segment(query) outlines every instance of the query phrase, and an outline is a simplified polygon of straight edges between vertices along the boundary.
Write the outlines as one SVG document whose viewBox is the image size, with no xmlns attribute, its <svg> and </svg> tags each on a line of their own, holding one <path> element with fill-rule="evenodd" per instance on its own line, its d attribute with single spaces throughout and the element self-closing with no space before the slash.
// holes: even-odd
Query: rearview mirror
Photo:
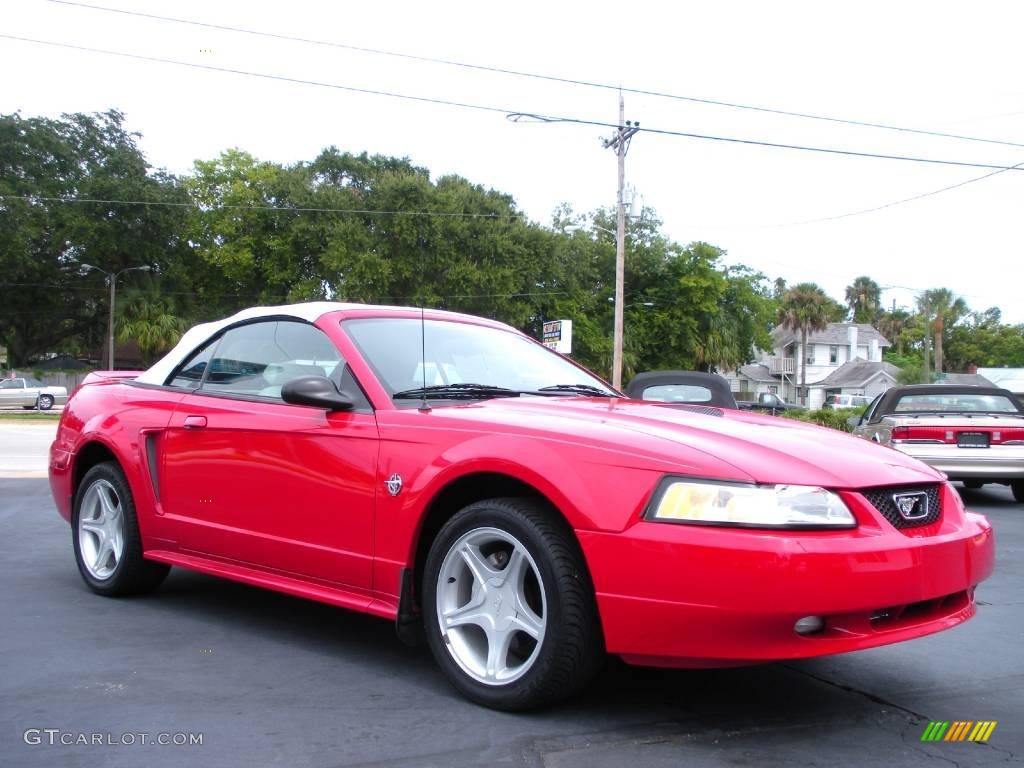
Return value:
<svg viewBox="0 0 1024 768">
<path fill-rule="evenodd" d="M 281 396 L 285 403 L 316 407 L 332 411 L 348 411 L 353 409 L 355 403 L 339 391 L 334 382 L 326 377 L 313 375 L 298 377 L 289 381 L 282 387 Z"/>
</svg>

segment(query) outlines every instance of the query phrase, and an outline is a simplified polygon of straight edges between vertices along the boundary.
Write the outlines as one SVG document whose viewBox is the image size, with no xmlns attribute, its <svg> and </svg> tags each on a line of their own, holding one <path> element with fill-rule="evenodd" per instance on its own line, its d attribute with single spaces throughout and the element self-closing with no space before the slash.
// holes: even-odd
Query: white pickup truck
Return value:
<svg viewBox="0 0 1024 768">
<path fill-rule="evenodd" d="M 26 377 L 8 378 L 0 380 L 0 406 L 21 406 L 26 409 L 37 408 L 41 410 L 50 410 L 55 404 L 62 405 L 67 402 L 68 396 L 66 388 L 57 386 L 48 386 L 34 378 Z"/>
</svg>

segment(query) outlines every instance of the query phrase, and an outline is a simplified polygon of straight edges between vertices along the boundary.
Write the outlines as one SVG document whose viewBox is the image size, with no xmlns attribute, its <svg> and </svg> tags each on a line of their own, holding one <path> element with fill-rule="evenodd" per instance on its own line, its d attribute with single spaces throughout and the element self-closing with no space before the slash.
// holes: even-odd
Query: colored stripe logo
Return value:
<svg viewBox="0 0 1024 768">
<path fill-rule="evenodd" d="M 986 742 L 997 725 L 997 721 L 931 721 L 920 738 L 922 742 L 959 741 Z"/>
</svg>

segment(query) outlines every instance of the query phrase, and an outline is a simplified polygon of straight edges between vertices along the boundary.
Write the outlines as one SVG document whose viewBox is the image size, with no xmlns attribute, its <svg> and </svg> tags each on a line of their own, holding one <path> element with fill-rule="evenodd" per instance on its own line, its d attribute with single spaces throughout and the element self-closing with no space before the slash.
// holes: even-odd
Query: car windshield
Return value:
<svg viewBox="0 0 1024 768">
<path fill-rule="evenodd" d="M 584 394 L 615 396 L 615 392 L 598 379 L 561 356 L 514 332 L 469 323 L 413 318 L 363 318 L 343 321 L 343 326 L 390 394 L 418 391 L 424 387 L 431 388 L 451 387 L 454 393 L 459 387 L 472 393 L 468 385 L 481 385 L 491 388 L 503 388 L 512 392 L 535 392 L 552 386 L 569 394 L 576 387 Z M 446 392 L 442 390 L 431 396 L 446 400 Z"/>
<path fill-rule="evenodd" d="M 907 413 L 922 412 L 927 413 L 944 412 L 967 413 L 971 412 L 988 413 L 1018 413 L 1018 407 L 1008 398 L 1001 395 L 974 393 L 930 393 L 928 394 L 907 394 L 898 399 L 893 409 L 894 413 Z"/>
</svg>

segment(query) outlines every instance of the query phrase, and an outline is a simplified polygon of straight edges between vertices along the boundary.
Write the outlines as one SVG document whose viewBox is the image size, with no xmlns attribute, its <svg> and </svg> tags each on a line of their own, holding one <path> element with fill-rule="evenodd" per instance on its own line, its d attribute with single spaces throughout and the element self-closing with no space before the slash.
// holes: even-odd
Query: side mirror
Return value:
<svg viewBox="0 0 1024 768">
<path fill-rule="evenodd" d="M 334 383 L 326 377 L 313 375 L 298 377 L 289 381 L 282 387 L 281 396 L 285 403 L 310 406 L 333 411 L 348 411 L 353 409 L 354 404 L 350 399 L 340 392 Z"/>
<path fill-rule="evenodd" d="M 854 428 L 859 427 L 862 421 L 862 416 L 851 416 L 847 418 L 847 423 L 849 427 Z"/>
</svg>

